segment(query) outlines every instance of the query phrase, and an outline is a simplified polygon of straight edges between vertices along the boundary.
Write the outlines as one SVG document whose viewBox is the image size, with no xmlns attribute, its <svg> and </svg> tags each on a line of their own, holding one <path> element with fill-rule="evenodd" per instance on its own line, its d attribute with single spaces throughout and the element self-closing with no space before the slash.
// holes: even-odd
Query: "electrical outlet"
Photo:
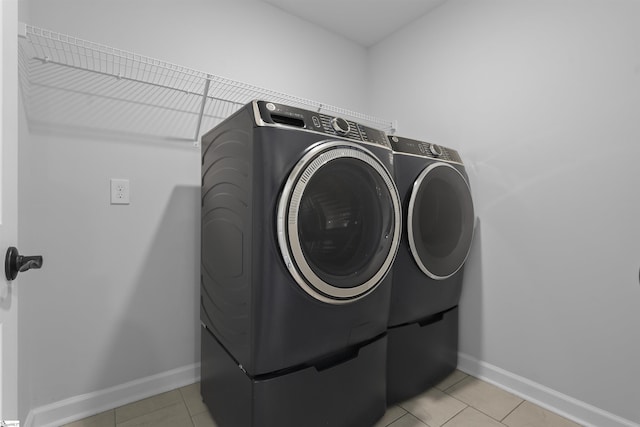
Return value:
<svg viewBox="0 0 640 427">
<path fill-rule="evenodd" d="M 130 204 L 130 194 L 129 179 L 111 179 L 111 193 L 110 191 L 111 199 L 111 204 L 122 204 L 126 205 Z"/>
</svg>

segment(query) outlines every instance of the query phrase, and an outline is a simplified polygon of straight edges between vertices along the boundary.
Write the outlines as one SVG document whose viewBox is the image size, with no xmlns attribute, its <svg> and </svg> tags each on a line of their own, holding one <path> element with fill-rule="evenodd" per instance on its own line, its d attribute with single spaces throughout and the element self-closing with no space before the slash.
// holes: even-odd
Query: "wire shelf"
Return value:
<svg viewBox="0 0 640 427">
<path fill-rule="evenodd" d="M 21 24 L 19 55 L 20 82 L 30 123 L 69 129 L 79 129 L 129 135 L 151 136 L 163 139 L 193 141 L 197 145 L 201 135 L 253 99 L 263 99 L 351 119 L 368 126 L 392 133 L 395 127 L 393 122 L 329 105 L 240 82 L 40 28 Z"/>
</svg>

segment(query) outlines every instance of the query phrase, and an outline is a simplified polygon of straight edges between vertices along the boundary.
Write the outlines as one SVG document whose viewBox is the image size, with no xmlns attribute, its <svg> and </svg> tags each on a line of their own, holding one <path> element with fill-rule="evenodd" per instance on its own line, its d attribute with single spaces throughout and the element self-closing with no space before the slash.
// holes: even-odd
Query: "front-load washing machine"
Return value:
<svg viewBox="0 0 640 427">
<path fill-rule="evenodd" d="M 461 159 L 456 150 L 425 142 L 390 135 L 389 139 L 394 151 L 395 177 L 403 208 L 404 226 L 400 247 L 393 269 L 393 285 L 390 305 L 388 355 L 388 402 L 397 402 L 417 394 L 433 385 L 450 373 L 457 365 L 458 307 L 462 286 L 464 265 L 469 253 L 473 236 L 475 216 L 468 177 Z"/>
<path fill-rule="evenodd" d="M 401 229 L 401 204 L 392 176 L 393 155 L 385 133 L 348 120 L 271 102 L 255 101 L 245 106 L 202 137 L 201 310 L 202 336 L 202 395 L 220 426 L 309 425 L 312 419 L 320 425 L 368 426 L 384 413 L 385 387 L 386 334 L 391 286 L 390 270 L 399 245 Z"/>
</svg>

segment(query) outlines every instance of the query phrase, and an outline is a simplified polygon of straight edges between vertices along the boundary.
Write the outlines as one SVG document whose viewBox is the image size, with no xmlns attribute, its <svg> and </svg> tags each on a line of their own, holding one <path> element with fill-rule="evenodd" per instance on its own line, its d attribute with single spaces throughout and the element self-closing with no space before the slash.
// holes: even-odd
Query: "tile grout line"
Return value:
<svg viewBox="0 0 640 427">
<path fill-rule="evenodd" d="M 512 410 L 500 420 L 497 419 L 478 408 L 470 404 L 461 401 L 455 397 L 445 392 L 447 395 L 456 400 L 462 403 L 475 410 L 495 421 L 501 424 L 503 424 L 502 422 L 505 418 L 525 401 L 525 400 L 520 399 L 523 400 Z M 446 421 L 449 422 L 450 420 Z"/>
<path fill-rule="evenodd" d="M 516 397 L 521 400 L 514 408 L 501 419 L 499 420 L 470 404 L 461 401 L 446 391 L 444 393 L 453 398 L 463 403 L 472 408 L 485 415 L 491 419 L 505 425 L 501 422 L 507 417 L 526 401 L 526 399 L 523 399 L 517 396 Z M 448 390 L 452 388 L 456 385 L 469 378 L 473 378 L 479 381 L 484 381 L 478 378 L 471 375 L 467 374 L 467 377 L 446 389 Z M 500 387 L 495 386 L 499 389 L 505 391 L 505 390 L 500 388 Z"/>
<path fill-rule="evenodd" d="M 414 414 L 408 411 L 407 412 L 407 413 L 403 415 L 403 417 L 407 415 L 409 415 L 418 421 L 420 424 L 425 426 L 426 427 L 432 427 L 425 422 L 419 418 Z"/>
<path fill-rule="evenodd" d="M 443 427 L 462 412 L 471 406 L 463 402 L 460 403 L 462 403 L 466 406 L 463 408 L 454 415 L 447 419 L 440 427 Z M 458 399 L 456 399 L 452 396 L 451 396 L 452 398 L 460 402 Z M 449 396 L 451 395 L 447 395 Z"/>
<path fill-rule="evenodd" d="M 195 427 L 195 423 L 193 419 L 193 415 L 192 415 L 186 400 L 183 390 L 186 386 L 184 387 L 180 387 L 178 390 L 182 399 L 184 405 L 187 410 L 187 414 L 189 415 L 189 420 L 191 424 L 191 427 Z"/>
<path fill-rule="evenodd" d="M 395 405 L 397 406 L 406 411 L 405 412 L 405 413 L 400 415 L 400 416 L 394 419 L 385 426 L 385 427 L 389 427 L 392 424 L 397 421 L 401 418 L 404 417 L 407 413 L 411 413 L 410 412 L 403 408 L 399 405 Z M 388 411 L 388 408 L 387 409 Z"/>
<path fill-rule="evenodd" d="M 448 387 L 447 388 L 446 390 L 442 390 L 443 392 L 452 397 L 453 397 L 449 392 L 449 390 L 470 379 L 474 379 L 479 380 L 479 379 L 470 375 L 467 375 L 466 377 L 462 379 Z"/>
<path fill-rule="evenodd" d="M 527 401 L 523 399 L 521 399 L 521 402 L 513 409 L 500 420 L 501 423 L 510 415 L 514 412 L 522 405 Z"/>
<path fill-rule="evenodd" d="M 445 389 L 441 390 L 442 392 L 446 393 L 446 390 L 448 390 L 457 385 L 463 381 L 470 377 L 473 377 L 470 375 L 465 373 L 465 377 L 464 377 L 460 379 L 454 383 L 450 385 Z M 460 372 L 462 372 L 461 370 Z"/>
<path fill-rule="evenodd" d="M 456 401 L 461 403 L 462 404 L 466 406 L 463 408 L 454 415 L 445 421 L 440 427 L 444 426 L 463 411 L 468 408 L 472 406 L 469 404 L 458 399 L 444 390 L 441 390 L 442 393 L 448 396 Z M 470 377 L 471 376 L 467 374 L 466 376 L 455 383 L 449 386 L 446 390 L 448 390 L 452 388 L 456 385 L 460 383 Z"/>
</svg>

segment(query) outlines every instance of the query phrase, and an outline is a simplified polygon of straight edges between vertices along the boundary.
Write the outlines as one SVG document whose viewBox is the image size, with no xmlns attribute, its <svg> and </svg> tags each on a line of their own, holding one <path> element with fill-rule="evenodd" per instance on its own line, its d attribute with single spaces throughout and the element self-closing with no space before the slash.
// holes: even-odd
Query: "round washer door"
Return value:
<svg viewBox="0 0 640 427">
<path fill-rule="evenodd" d="M 277 214 L 278 243 L 286 266 L 300 287 L 311 296 L 321 301 L 336 304 L 346 303 L 361 298 L 376 288 L 388 272 L 396 255 L 400 238 L 401 224 L 400 202 L 397 190 L 388 170 L 370 151 L 359 145 L 338 141 L 326 141 L 317 145 L 304 155 L 289 175 L 278 203 Z"/>
<path fill-rule="evenodd" d="M 415 181 L 409 202 L 407 224 L 409 246 L 416 263 L 425 274 L 433 279 L 442 280 L 452 276 L 464 265 L 470 249 L 474 226 L 474 210 L 468 182 L 458 170 L 449 164 L 438 162 L 430 165 L 422 171 Z"/>
</svg>

